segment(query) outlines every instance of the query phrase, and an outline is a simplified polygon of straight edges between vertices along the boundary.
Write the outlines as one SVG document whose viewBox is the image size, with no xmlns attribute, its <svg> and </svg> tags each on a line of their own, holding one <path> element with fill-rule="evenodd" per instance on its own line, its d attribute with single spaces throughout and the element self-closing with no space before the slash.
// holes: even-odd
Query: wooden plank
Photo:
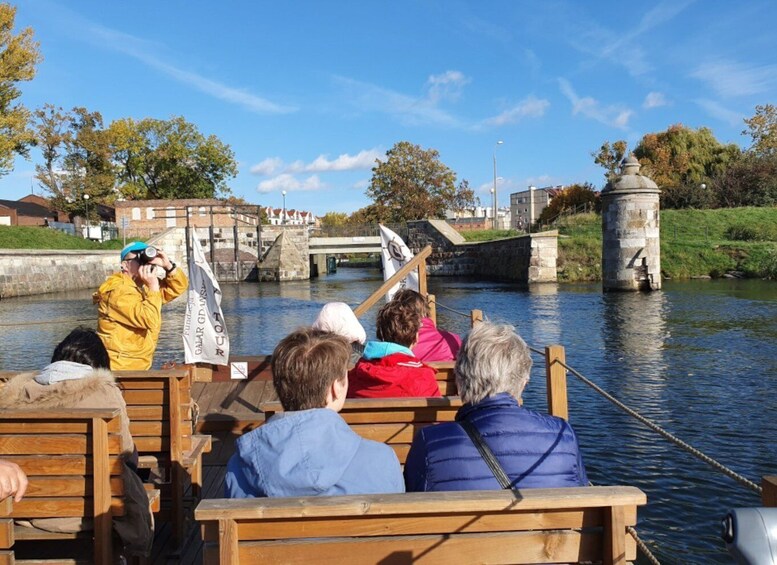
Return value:
<svg viewBox="0 0 777 565">
<path fill-rule="evenodd" d="M 181 466 L 183 455 L 183 437 L 184 431 L 181 420 L 182 418 L 180 382 L 176 379 L 170 381 L 169 401 L 170 421 L 170 455 L 172 491 L 171 495 L 172 505 L 173 536 L 177 543 L 183 543 L 185 531 L 184 502 L 184 487 L 183 483 L 185 475 Z M 186 449 L 190 449 L 191 445 L 190 440 Z M 191 434 L 191 427 L 187 432 Z"/>
<path fill-rule="evenodd" d="M 566 529 L 602 527 L 604 523 L 604 508 L 551 510 L 546 512 L 529 511 L 524 513 L 489 513 L 433 514 L 409 517 L 397 516 L 368 516 L 327 518 L 301 517 L 296 519 L 245 521 L 238 522 L 240 540 L 262 540 L 285 539 L 308 537 L 312 538 L 356 536 L 362 537 L 396 535 L 419 535 L 456 533 L 475 533 L 509 531 Z M 636 507 L 628 507 L 626 519 L 632 524 L 636 523 Z M 218 533 L 211 529 L 204 533 L 206 540 L 217 541 L 212 536 Z"/>
<path fill-rule="evenodd" d="M 64 421 L 58 422 L 38 421 L 31 421 L 4 421 L 0 422 L 0 434 L 4 435 L 9 434 L 27 434 L 31 433 L 40 434 L 54 433 L 59 434 L 84 434 L 89 432 L 90 425 L 87 420 L 79 421 Z M 108 429 L 112 432 L 119 432 L 118 421 L 114 429 Z"/>
<path fill-rule="evenodd" d="M 137 406 L 138 405 L 145 406 L 149 405 L 154 406 L 158 405 L 160 406 L 168 402 L 168 396 L 167 391 L 155 390 L 125 390 L 122 394 L 127 405 Z"/>
<path fill-rule="evenodd" d="M 634 559 L 626 554 L 626 528 L 625 513 L 623 507 L 619 506 L 615 506 L 604 510 L 605 515 L 604 542 L 603 553 L 602 557 L 603 565 L 624 565 L 629 558 Z"/>
<path fill-rule="evenodd" d="M 5 518 L 0 520 L 0 549 L 7 549 L 13 546 L 15 537 L 14 534 L 14 520 Z"/>
<path fill-rule="evenodd" d="M 561 364 L 565 362 L 565 351 L 563 346 L 559 345 L 552 345 L 545 348 L 546 373 L 547 391 L 548 413 L 555 416 L 568 420 L 567 391 L 567 369 Z"/>
<path fill-rule="evenodd" d="M 175 369 L 147 370 L 148 371 L 112 371 L 118 381 L 133 380 L 149 380 L 153 379 L 168 380 L 171 378 L 186 378 L 189 374 L 189 368 L 177 368 Z"/>
<path fill-rule="evenodd" d="M 762 501 L 764 506 L 769 507 L 777 507 L 777 476 L 764 476 L 762 479 Z"/>
<path fill-rule="evenodd" d="M 140 421 L 145 420 L 154 421 L 167 420 L 168 416 L 168 412 L 165 407 L 159 406 L 127 406 L 127 413 L 130 421 Z"/>
<path fill-rule="evenodd" d="M 545 510 L 583 507 L 587 508 L 636 505 L 646 504 L 646 495 L 637 488 L 628 486 L 591 486 L 550 489 L 520 489 L 512 491 L 455 491 L 430 493 L 413 493 L 370 495 L 349 495 L 334 497 L 271 498 L 251 499 L 217 499 L 201 501 L 196 510 L 196 519 L 201 520 L 215 520 L 228 515 L 231 519 L 296 518 L 303 509 L 306 516 L 395 515 L 427 514 L 431 512 L 521 512 L 529 510 Z"/>
<path fill-rule="evenodd" d="M 56 455 L 46 456 L 19 456 L 3 454 L 3 459 L 10 460 L 23 468 L 28 475 L 44 475 L 51 476 L 92 474 L 92 459 L 81 455 L 60 456 Z M 119 456 L 112 456 L 109 462 L 111 475 L 117 475 L 121 473 L 121 460 Z"/>
<path fill-rule="evenodd" d="M 15 504 L 12 517 L 17 518 L 38 518 L 61 517 L 93 517 L 94 500 L 89 497 L 34 498 L 26 498 Z M 123 498 L 108 498 L 112 515 L 123 515 Z"/>
<path fill-rule="evenodd" d="M 422 428 L 429 424 L 419 424 L 416 426 L 409 423 L 400 423 L 396 424 L 369 424 L 351 425 L 351 429 L 362 437 L 366 439 L 388 444 L 410 444 L 417 430 Z"/>
<path fill-rule="evenodd" d="M 165 380 L 119 380 L 118 382 L 119 386 L 122 391 L 129 390 L 163 390 L 168 388 L 168 382 Z"/>
<path fill-rule="evenodd" d="M 107 420 L 114 418 L 120 414 L 120 408 L 106 409 L 80 409 L 25 410 L 5 410 L 0 413 L 0 421 L 8 420 L 17 421 L 34 421 L 38 420 L 51 421 L 62 420 L 67 421 L 100 418 Z"/>
<path fill-rule="evenodd" d="M 93 422 L 92 447 L 94 471 L 93 480 L 93 498 L 94 560 L 99 565 L 109 565 L 112 561 L 112 526 L 110 476 L 109 471 L 109 451 L 106 420 L 95 418 Z"/>
<path fill-rule="evenodd" d="M 73 497 L 71 496 L 81 497 L 90 496 L 93 489 L 93 480 L 90 478 L 78 477 L 78 478 L 59 476 L 48 476 L 44 477 L 36 476 L 30 476 L 28 486 L 25 497 Z M 120 477 L 113 476 L 110 480 L 110 491 L 113 496 L 119 496 L 123 495 L 123 482 Z"/>
<path fill-rule="evenodd" d="M 240 563 L 240 559 L 238 543 L 239 540 L 237 526 L 235 520 L 225 519 L 219 521 L 219 562 L 223 565 L 231 565 Z M 251 563 L 250 559 L 245 563 Z M 280 564 L 282 561 L 278 561 Z"/>
<path fill-rule="evenodd" d="M 45 455 L 54 453 L 66 455 L 91 454 L 91 447 L 86 440 L 86 436 L 71 434 L 48 435 L 26 434 L 0 436 L 0 454 L 34 455 L 36 454 Z M 106 436 L 106 444 L 111 453 L 119 453 L 121 449 L 121 437 L 114 435 Z"/>
<path fill-rule="evenodd" d="M 370 423 L 432 423 L 450 421 L 454 421 L 458 408 L 451 407 L 446 409 L 423 409 L 400 411 L 349 412 L 340 414 L 346 422 L 351 425 Z"/>
<path fill-rule="evenodd" d="M 318 564 L 400 564 L 449 565 L 453 563 L 547 563 L 597 561 L 601 559 L 601 535 L 560 530 L 562 531 L 468 534 L 456 534 L 436 536 L 404 536 L 371 538 L 367 540 L 360 538 L 336 538 L 323 540 L 294 542 L 248 542 L 239 544 L 239 558 L 241 563 L 260 563 L 309 564 L 311 560 Z M 220 556 L 224 557 L 226 552 L 222 546 Z"/>
<path fill-rule="evenodd" d="M 134 439 L 144 436 L 150 436 L 154 437 L 169 436 L 170 432 L 170 427 L 169 422 L 155 421 L 130 421 L 130 433 Z"/>
</svg>

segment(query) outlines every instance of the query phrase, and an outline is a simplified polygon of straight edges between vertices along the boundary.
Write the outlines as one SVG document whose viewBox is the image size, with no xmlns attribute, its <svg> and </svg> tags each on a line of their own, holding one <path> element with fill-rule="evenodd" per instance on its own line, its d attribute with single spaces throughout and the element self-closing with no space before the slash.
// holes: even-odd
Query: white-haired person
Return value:
<svg viewBox="0 0 777 565">
<path fill-rule="evenodd" d="M 313 329 L 333 333 L 344 337 L 351 345 L 352 350 L 349 367 L 353 367 L 362 355 L 366 339 L 366 332 L 349 305 L 342 302 L 332 302 L 325 304 L 312 325 Z"/>
<path fill-rule="evenodd" d="M 502 488 L 542 488 L 586 486 L 588 482 L 577 439 L 572 427 L 563 419 L 523 408 L 520 404 L 521 395 L 529 380 L 532 362 L 528 347 L 510 325 L 483 322 L 472 329 L 464 341 L 455 365 L 455 378 L 463 404 L 453 421 L 423 428 L 415 437 L 408 455 L 404 471 L 407 491 L 492 490 Z M 475 442 L 482 442 L 496 459 L 496 469 L 491 469 Z M 497 477 L 501 469 L 502 481 Z"/>
</svg>

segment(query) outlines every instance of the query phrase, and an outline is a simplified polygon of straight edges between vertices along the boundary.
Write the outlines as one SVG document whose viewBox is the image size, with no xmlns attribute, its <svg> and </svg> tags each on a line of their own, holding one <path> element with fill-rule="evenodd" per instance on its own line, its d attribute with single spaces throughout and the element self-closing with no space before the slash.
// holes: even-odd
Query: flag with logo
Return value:
<svg viewBox="0 0 777 565">
<path fill-rule="evenodd" d="M 382 263 L 384 272 L 384 281 L 387 280 L 403 267 L 407 262 L 411 260 L 414 256 L 403 240 L 394 232 L 385 226 L 380 225 Z M 391 288 L 386 295 L 386 300 L 390 301 L 395 293 L 402 288 L 406 288 L 417 291 L 419 290 L 418 271 L 413 271 Z"/>
<path fill-rule="evenodd" d="M 187 306 L 184 324 L 183 337 L 186 364 L 200 362 L 227 366 L 229 357 L 229 340 L 221 307 L 222 293 L 196 237 L 192 232 L 191 259 L 189 266 L 189 281 Z"/>
</svg>

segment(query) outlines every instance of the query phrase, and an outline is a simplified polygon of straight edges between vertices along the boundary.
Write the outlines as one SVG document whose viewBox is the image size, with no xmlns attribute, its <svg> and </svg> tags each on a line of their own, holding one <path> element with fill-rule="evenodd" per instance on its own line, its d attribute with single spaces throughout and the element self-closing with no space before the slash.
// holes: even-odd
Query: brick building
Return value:
<svg viewBox="0 0 777 565">
<path fill-rule="evenodd" d="M 37 195 L 31 194 L 16 201 L 10 200 L 0 200 L 0 225 L 17 226 L 43 226 L 47 225 L 48 221 L 68 221 L 66 216 L 63 212 L 59 212 L 52 209 L 47 199 Z"/>
</svg>

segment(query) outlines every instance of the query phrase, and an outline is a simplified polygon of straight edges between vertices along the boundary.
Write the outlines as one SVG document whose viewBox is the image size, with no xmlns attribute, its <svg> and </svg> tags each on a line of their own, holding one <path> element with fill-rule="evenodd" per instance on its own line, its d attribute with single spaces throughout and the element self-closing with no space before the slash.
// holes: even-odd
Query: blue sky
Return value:
<svg viewBox="0 0 777 565">
<path fill-rule="evenodd" d="M 588 181 L 601 187 L 604 175 L 589 155 L 606 140 L 627 139 L 633 147 L 645 133 L 664 130 L 673 123 L 710 127 L 719 140 L 747 146 L 742 119 L 752 115 L 756 104 L 777 103 L 777 1 L 677 0 L 659 2 L 549 1 L 344 1 L 276 2 L 168 0 L 99 1 L 29 0 L 18 3 L 17 26 L 32 26 L 45 58 L 34 81 L 23 84 L 23 103 L 33 109 L 47 103 L 102 112 L 106 124 L 121 117 L 165 119 L 178 114 L 232 146 L 239 163 L 239 175 L 229 183 L 234 193 L 252 203 L 280 206 L 285 188 L 288 208 L 350 212 L 369 203 L 364 193 L 375 161 L 400 140 L 439 150 L 441 160 L 477 191 L 484 204 L 490 204 L 494 151 L 498 164 L 500 206 L 507 203 L 507 195 L 533 184 L 540 186 Z M 19 198 L 29 193 L 37 151 L 31 161 L 17 160 L 15 171 L 0 180 L 0 198 Z"/>
</svg>

